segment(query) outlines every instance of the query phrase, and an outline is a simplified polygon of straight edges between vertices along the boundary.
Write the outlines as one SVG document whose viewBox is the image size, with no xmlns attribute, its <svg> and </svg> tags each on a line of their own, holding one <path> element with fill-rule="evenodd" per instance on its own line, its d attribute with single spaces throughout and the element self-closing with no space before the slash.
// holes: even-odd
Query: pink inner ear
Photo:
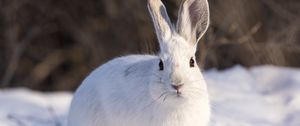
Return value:
<svg viewBox="0 0 300 126">
<path fill-rule="evenodd" d="M 209 21 L 209 8 L 207 0 L 194 0 L 194 1 L 191 5 L 189 9 L 189 15 L 190 13 L 192 27 L 196 28 L 195 29 L 194 33 L 195 35 L 196 41 L 198 41 L 206 31 L 208 27 Z"/>
<path fill-rule="evenodd" d="M 209 9 L 207 0 L 186 0 L 181 6 L 179 14 L 179 17 L 177 26 L 177 30 L 182 37 L 183 37 L 191 43 L 193 43 L 194 46 L 206 31 L 208 26 L 209 20 Z"/>
<path fill-rule="evenodd" d="M 201 13 L 197 10 L 201 10 L 197 7 L 199 7 L 198 4 L 198 0 L 194 0 L 194 2 L 190 5 L 189 10 L 189 14 L 191 22 L 192 27 L 193 26 L 196 26 L 197 22 L 201 19 L 198 18 L 201 16 L 197 16 Z"/>
</svg>

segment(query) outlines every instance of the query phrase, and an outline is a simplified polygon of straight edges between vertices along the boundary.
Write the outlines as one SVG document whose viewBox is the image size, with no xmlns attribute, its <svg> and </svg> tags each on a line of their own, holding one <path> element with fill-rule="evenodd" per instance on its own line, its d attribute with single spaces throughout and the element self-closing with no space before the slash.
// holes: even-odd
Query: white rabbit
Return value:
<svg viewBox="0 0 300 126">
<path fill-rule="evenodd" d="M 83 82 L 76 92 L 72 101 L 68 119 L 68 126 L 207 126 L 210 119 L 210 106 L 205 82 L 195 60 L 195 55 L 197 44 L 199 40 L 207 30 L 209 22 L 209 9 L 207 0 L 185 0 L 181 6 L 176 27 L 172 25 L 168 16 L 164 4 L 159 0 L 148 0 L 148 8 L 153 21 L 160 46 L 160 53 L 157 55 L 134 55 L 117 58 L 112 60 L 93 71 Z"/>
</svg>

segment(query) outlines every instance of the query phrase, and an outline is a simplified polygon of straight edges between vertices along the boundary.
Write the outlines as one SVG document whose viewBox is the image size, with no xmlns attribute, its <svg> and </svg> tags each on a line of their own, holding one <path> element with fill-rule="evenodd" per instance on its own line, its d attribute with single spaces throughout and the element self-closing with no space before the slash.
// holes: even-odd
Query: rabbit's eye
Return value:
<svg viewBox="0 0 300 126">
<path fill-rule="evenodd" d="M 164 61 L 160 60 L 159 65 L 159 69 L 160 71 L 164 70 L 164 67 L 163 62 Z"/>
<path fill-rule="evenodd" d="M 195 62 L 193 58 L 193 56 L 190 60 L 189 65 L 190 63 L 190 67 L 195 67 Z"/>
</svg>

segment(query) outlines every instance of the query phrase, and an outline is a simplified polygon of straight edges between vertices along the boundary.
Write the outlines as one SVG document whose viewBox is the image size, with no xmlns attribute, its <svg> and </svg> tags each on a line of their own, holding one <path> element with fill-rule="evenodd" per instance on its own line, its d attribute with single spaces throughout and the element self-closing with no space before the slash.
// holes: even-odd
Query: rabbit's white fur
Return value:
<svg viewBox="0 0 300 126">
<path fill-rule="evenodd" d="M 133 55 L 117 58 L 101 66 L 91 73 L 83 82 L 76 92 L 72 101 L 68 119 L 68 126 L 205 126 L 209 123 L 210 113 L 209 101 L 205 82 L 199 69 L 196 63 L 192 68 L 190 64 L 191 58 L 195 57 L 196 47 L 198 39 L 204 34 L 208 26 L 208 9 L 207 0 L 186 0 L 181 7 L 180 16 L 177 26 L 177 32 L 170 22 L 164 7 L 160 0 L 149 0 L 148 5 L 160 44 L 161 50 L 158 56 L 152 55 Z M 201 11 L 199 15 L 202 16 L 201 20 L 186 15 L 196 13 L 200 9 L 194 10 L 191 8 L 195 3 L 197 8 L 199 6 Z M 183 84 L 179 94 L 171 85 Z M 183 20 L 191 26 L 183 31 L 185 25 Z M 163 66 L 163 70 L 160 70 L 159 65 L 161 59 Z M 196 24 L 193 25 L 193 20 L 197 20 Z"/>
</svg>

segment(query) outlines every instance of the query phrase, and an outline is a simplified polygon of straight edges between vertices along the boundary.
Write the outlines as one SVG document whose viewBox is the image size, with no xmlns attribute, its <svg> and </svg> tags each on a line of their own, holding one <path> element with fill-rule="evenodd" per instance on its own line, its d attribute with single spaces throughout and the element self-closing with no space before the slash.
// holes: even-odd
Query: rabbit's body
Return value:
<svg viewBox="0 0 300 126">
<path fill-rule="evenodd" d="M 154 76 L 151 69 L 157 65 L 153 66 L 155 61 L 157 61 L 158 57 L 149 55 L 133 55 L 115 59 L 103 65 L 90 74 L 76 92 L 72 103 L 73 105 L 71 109 L 75 111 L 70 112 L 69 120 L 74 120 L 69 122 L 69 126 L 203 126 L 209 121 L 209 104 L 207 95 L 199 96 L 199 100 L 179 98 L 176 97 L 167 99 L 159 98 L 161 99 L 152 99 L 151 92 L 149 92 L 150 84 L 149 77 Z M 156 100 L 163 100 L 167 104 L 162 104 L 159 102 L 153 102 Z M 99 80 L 105 80 L 100 82 Z"/>
<path fill-rule="evenodd" d="M 72 102 L 68 120 L 68 126 L 207 126 L 210 116 L 210 112 L 208 96 L 205 82 L 195 60 L 195 55 L 198 41 L 207 30 L 209 22 L 209 12 L 207 0 L 185 0 L 181 7 L 176 28 L 171 24 L 165 8 L 160 0 L 148 0 L 148 8 L 153 21 L 160 46 L 160 53 L 157 55 L 134 55 L 117 58 L 103 65 L 90 74 L 83 82 L 75 94 Z"/>
</svg>

